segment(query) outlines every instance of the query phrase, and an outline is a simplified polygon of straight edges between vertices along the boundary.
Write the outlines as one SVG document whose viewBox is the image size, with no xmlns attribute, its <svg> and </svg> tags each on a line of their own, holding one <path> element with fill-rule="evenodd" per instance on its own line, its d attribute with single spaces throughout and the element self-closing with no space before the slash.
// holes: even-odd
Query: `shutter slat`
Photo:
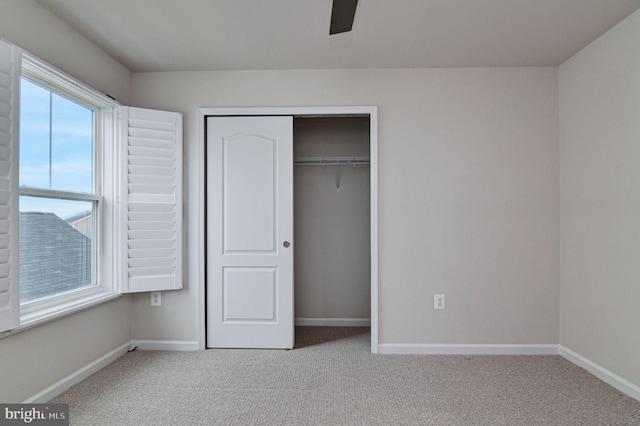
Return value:
<svg viewBox="0 0 640 426">
<path fill-rule="evenodd" d="M 147 138 L 147 139 L 129 136 L 129 149 L 140 147 L 144 147 L 157 149 L 174 150 L 174 141 L 172 140 L 157 139 Z"/>
<path fill-rule="evenodd" d="M 165 249 L 152 249 L 128 249 L 128 255 L 130 259 L 145 258 L 166 258 L 168 262 L 170 259 L 173 264 L 176 260 L 172 260 L 175 255 L 175 248 Z"/>
<path fill-rule="evenodd" d="M 175 228 L 175 224 L 172 222 L 129 222 L 129 231 L 140 230 L 155 230 L 153 231 L 162 230 L 171 230 Z"/>
<path fill-rule="evenodd" d="M 146 184 L 137 184 L 129 183 L 129 190 L 131 194 L 147 194 L 151 195 L 154 194 L 158 194 L 173 195 L 175 187 L 174 185 L 164 185 L 156 184 L 158 185 Z"/>
<path fill-rule="evenodd" d="M 155 183 L 163 185 L 171 185 L 175 184 L 173 176 L 150 176 L 138 175 L 134 175 L 129 177 L 129 182 L 133 184 L 151 184 Z"/>
<path fill-rule="evenodd" d="M 174 126 L 172 122 L 153 120 L 141 118 L 133 118 L 129 117 L 129 124 L 130 128 L 138 128 L 156 130 L 162 130 L 172 132 L 174 131 Z"/>
<path fill-rule="evenodd" d="M 141 165 L 129 165 L 128 170 L 129 175 L 158 176 L 175 176 L 175 169 L 176 165 L 175 164 L 170 167 L 164 167 Z"/>
<path fill-rule="evenodd" d="M 142 147 L 131 146 L 129 149 L 129 154 L 131 157 L 130 162 L 134 160 L 136 157 L 149 158 L 147 157 L 156 158 L 154 157 L 161 158 L 173 159 L 173 155 L 174 147 L 170 145 L 169 149 L 160 149 L 157 147 Z"/>
<path fill-rule="evenodd" d="M 18 267 L 17 263 L 19 246 L 18 241 L 18 176 L 17 172 L 19 127 L 19 82 L 21 71 L 21 53 L 20 49 L 0 39 L 0 332 L 19 327 L 19 298 Z"/>
<path fill-rule="evenodd" d="M 172 212 L 176 210 L 176 204 L 158 203 L 141 203 L 129 202 L 128 209 L 129 212 L 141 211 L 154 212 Z"/>
<path fill-rule="evenodd" d="M 167 195 L 163 194 L 128 194 L 129 202 L 140 203 L 156 203 L 160 204 L 163 203 L 175 205 L 176 199 L 175 194 L 171 194 Z M 178 188 L 176 186 L 176 191 Z"/>
<path fill-rule="evenodd" d="M 5 133 L 10 133 L 11 131 L 12 120 L 10 119 L 6 116 L 2 116 L 1 118 L 0 116 L 0 131 L 4 132 Z M 0 101 L 3 105 L 3 108 L 6 112 L 8 105 L 8 104 L 4 102 L 4 101 L 0 99 Z"/>
<path fill-rule="evenodd" d="M 163 231 L 153 230 L 144 230 L 128 231 L 129 241 L 142 240 L 146 240 L 161 239 L 173 241 L 176 235 L 176 230 L 172 229 L 172 230 Z"/>
<path fill-rule="evenodd" d="M 156 249 L 173 248 L 174 246 L 172 240 L 147 239 L 149 240 L 129 240 L 129 249 L 143 249 L 158 248 Z"/>
<path fill-rule="evenodd" d="M 143 221 L 162 222 L 173 222 L 175 218 L 175 212 L 166 212 L 144 211 L 139 211 L 135 212 L 130 212 L 128 215 L 130 222 L 134 222 L 138 221 L 143 222 Z"/>
<path fill-rule="evenodd" d="M 122 107 L 123 129 L 123 161 L 122 170 L 127 171 L 122 183 L 123 211 L 123 261 L 122 286 L 123 292 L 157 291 L 182 288 L 182 114 L 128 107 Z"/>
<path fill-rule="evenodd" d="M 10 161 L 11 155 L 11 149 L 5 146 L 1 146 L 0 144 L 0 161 Z"/>
<path fill-rule="evenodd" d="M 129 268 L 129 275 L 131 278 L 135 278 L 139 277 L 143 278 L 152 277 L 164 277 L 172 275 L 175 271 L 174 267 L 163 266 L 161 267 L 152 267 L 144 268 L 146 267 L 134 268 Z"/>
<path fill-rule="evenodd" d="M 0 102 L 7 104 L 11 104 L 11 101 L 13 93 L 12 90 L 3 85 L 0 89 Z M 11 84 L 12 78 L 5 75 L 3 79 L 6 85 L 7 83 Z"/>
<path fill-rule="evenodd" d="M 129 137 L 136 138 L 141 140 L 145 140 L 171 141 L 175 133 L 173 132 L 157 130 L 147 129 L 133 128 L 129 128 Z"/>
<path fill-rule="evenodd" d="M 143 166 L 147 166 L 169 168 L 174 168 L 174 159 L 170 158 L 152 157 L 150 158 L 138 156 L 131 156 L 129 160 L 129 165 Z"/>
<path fill-rule="evenodd" d="M 157 266 L 165 266 L 167 261 L 171 261 L 173 259 L 169 259 L 157 257 L 155 258 L 135 258 L 129 259 L 128 264 L 130 268 L 152 267 Z"/>
</svg>

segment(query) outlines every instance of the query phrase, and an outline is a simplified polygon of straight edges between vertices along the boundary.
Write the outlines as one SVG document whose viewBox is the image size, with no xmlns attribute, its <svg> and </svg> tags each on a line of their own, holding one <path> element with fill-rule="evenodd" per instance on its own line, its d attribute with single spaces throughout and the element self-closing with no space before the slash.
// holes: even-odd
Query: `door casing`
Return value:
<svg viewBox="0 0 640 426">
<path fill-rule="evenodd" d="M 197 237 L 198 251 L 196 255 L 198 260 L 198 266 L 195 274 L 198 287 L 198 309 L 199 313 L 198 336 L 198 347 L 203 351 L 206 347 L 206 299 L 205 295 L 206 279 L 206 213 L 205 209 L 206 205 L 206 118 L 210 116 L 277 116 L 312 117 L 369 117 L 370 123 L 370 191 L 371 285 L 371 352 L 375 354 L 379 352 L 379 337 L 378 316 L 379 312 L 378 265 L 378 145 L 377 122 L 377 106 L 339 106 L 335 107 L 271 107 L 199 108 L 197 112 L 198 118 L 198 150 L 199 156 L 197 189 L 199 198 L 191 204 L 196 209 L 194 213 L 197 223 L 197 232 L 191 234 Z"/>
</svg>

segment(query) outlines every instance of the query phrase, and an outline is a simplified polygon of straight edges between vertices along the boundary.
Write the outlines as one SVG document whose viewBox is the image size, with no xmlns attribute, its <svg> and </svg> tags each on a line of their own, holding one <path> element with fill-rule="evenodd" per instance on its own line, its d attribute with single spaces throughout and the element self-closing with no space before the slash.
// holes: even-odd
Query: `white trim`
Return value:
<svg viewBox="0 0 640 426">
<path fill-rule="evenodd" d="M 121 297 L 121 293 L 101 293 L 97 295 L 80 299 L 73 300 L 68 303 L 46 311 L 41 311 L 25 316 L 21 316 L 21 323 L 19 327 L 5 332 L 0 333 L 0 339 L 23 331 L 42 324 L 97 306 L 101 304 L 106 303 Z"/>
<path fill-rule="evenodd" d="M 206 344 L 206 276 L 205 269 L 206 265 L 205 254 L 206 235 L 205 212 L 205 187 L 203 182 L 205 181 L 206 157 L 205 143 L 206 135 L 206 117 L 203 109 L 198 109 L 197 114 L 198 127 L 197 152 L 198 163 L 196 168 L 197 178 L 194 183 L 189 176 L 184 177 L 187 182 L 186 187 L 190 188 L 194 185 L 197 192 L 196 207 L 187 209 L 189 216 L 186 221 L 188 228 L 187 232 L 188 236 L 187 241 L 197 241 L 197 250 L 195 256 L 187 256 L 190 263 L 186 269 L 190 275 L 195 270 L 198 293 L 198 342 L 199 350 L 206 350 Z M 189 164 L 185 164 L 182 170 L 186 171 L 190 169 Z M 192 252 L 191 247 L 186 247 L 185 252 Z M 192 200 L 191 194 L 187 193 L 187 199 Z"/>
<path fill-rule="evenodd" d="M 53 66 L 43 60 L 32 54 L 23 50 L 22 53 L 22 62 L 23 74 L 29 79 L 35 81 L 50 90 L 66 92 L 64 95 L 73 99 L 90 108 L 97 107 L 101 109 L 119 107 L 120 103 L 95 89 Z"/>
<path fill-rule="evenodd" d="M 640 386 L 634 384 L 612 372 L 583 356 L 562 345 L 559 345 L 558 350 L 559 355 L 576 365 L 584 369 L 599 379 L 610 385 L 630 397 L 640 401 Z"/>
<path fill-rule="evenodd" d="M 552 344 L 380 344 L 379 347 L 380 354 L 424 355 L 558 355 L 558 345 Z"/>
<path fill-rule="evenodd" d="M 320 107 L 206 107 L 198 108 L 198 112 L 206 116 L 253 116 L 276 115 L 307 116 L 319 117 L 324 116 L 366 116 L 371 115 L 373 110 L 377 110 L 377 106 L 322 106 Z"/>
<path fill-rule="evenodd" d="M 194 227 L 190 228 L 190 241 L 197 241 L 197 258 L 199 262 L 197 268 L 189 269 L 198 271 L 199 323 L 199 349 L 205 349 L 206 344 L 205 325 L 206 327 L 205 266 L 204 256 L 205 244 L 203 236 L 205 227 L 204 216 L 204 187 L 201 182 L 204 182 L 205 156 L 206 116 L 290 115 L 297 116 L 370 116 L 370 195 L 371 269 L 371 352 L 375 354 L 379 353 L 378 322 L 379 291 L 378 278 L 378 135 L 378 128 L 377 106 L 334 106 L 332 107 L 282 107 L 198 108 L 197 112 L 198 128 L 198 155 L 200 159 L 197 172 L 199 177 L 197 181 L 198 201 L 201 205 L 196 210 L 197 220 Z"/>
<path fill-rule="evenodd" d="M 379 245 L 378 240 L 378 141 L 378 126 L 377 107 L 370 107 L 369 115 L 370 119 L 370 223 L 370 232 L 371 268 L 370 272 L 371 276 L 371 286 L 370 291 L 371 305 L 370 309 L 371 323 L 371 352 L 375 354 L 379 353 L 379 326 L 378 321 L 379 297 L 378 274 L 378 249 Z"/>
<path fill-rule="evenodd" d="M 181 341 L 159 340 L 131 340 L 131 347 L 138 350 L 161 351 L 197 351 L 201 349 L 198 341 Z"/>
<path fill-rule="evenodd" d="M 368 318 L 306 318 L 303 317 L 295 319 L 295 326 L 321 326 L 344 327 L 371 327 L 371 320 Z"/>
<path fill-rule="evenodd" d="M 128 352 L 131 346 L 130 342 L 126 342 L 115 349 L 111 351 L 50 386 L 27 399 L 22 403 L 45 403 L 56 397 L 75 385 L 107 366 Z"/>
</svg>

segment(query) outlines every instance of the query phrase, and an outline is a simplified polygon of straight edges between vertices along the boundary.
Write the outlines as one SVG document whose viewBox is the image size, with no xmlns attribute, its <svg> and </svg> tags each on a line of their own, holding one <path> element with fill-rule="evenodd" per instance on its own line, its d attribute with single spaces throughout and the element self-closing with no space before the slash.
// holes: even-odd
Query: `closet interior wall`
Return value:
<svg viewBox="0 0 640 426">
<path fill-rule="evenodd" d="M 369 157 L 369 117 L 301 117 L 294 119 L 294 257 L 295 267 L 294 283 L 296 323 L 310 325 L 363 325 L 370 320 L 370 168 L 369 164 L 312 166 L 296 164 L 295 159 L 303 157 Z M 339 191 L 337 185 L 338 179 L 335 167 L 339 167 Z"/>
</svg>

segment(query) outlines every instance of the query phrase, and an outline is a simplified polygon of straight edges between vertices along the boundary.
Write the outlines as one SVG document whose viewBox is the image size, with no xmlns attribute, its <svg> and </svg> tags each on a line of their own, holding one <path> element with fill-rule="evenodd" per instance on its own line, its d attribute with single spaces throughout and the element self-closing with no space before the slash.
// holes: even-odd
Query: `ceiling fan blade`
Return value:
<svg viewBox="0 0 640 426">
<path fill-rule="evenodd" d="M 357 4 L 358 0 L 333 0 L 330 29 L 330 35 L 351 31 L 353 24 Z"/>
</svg>

